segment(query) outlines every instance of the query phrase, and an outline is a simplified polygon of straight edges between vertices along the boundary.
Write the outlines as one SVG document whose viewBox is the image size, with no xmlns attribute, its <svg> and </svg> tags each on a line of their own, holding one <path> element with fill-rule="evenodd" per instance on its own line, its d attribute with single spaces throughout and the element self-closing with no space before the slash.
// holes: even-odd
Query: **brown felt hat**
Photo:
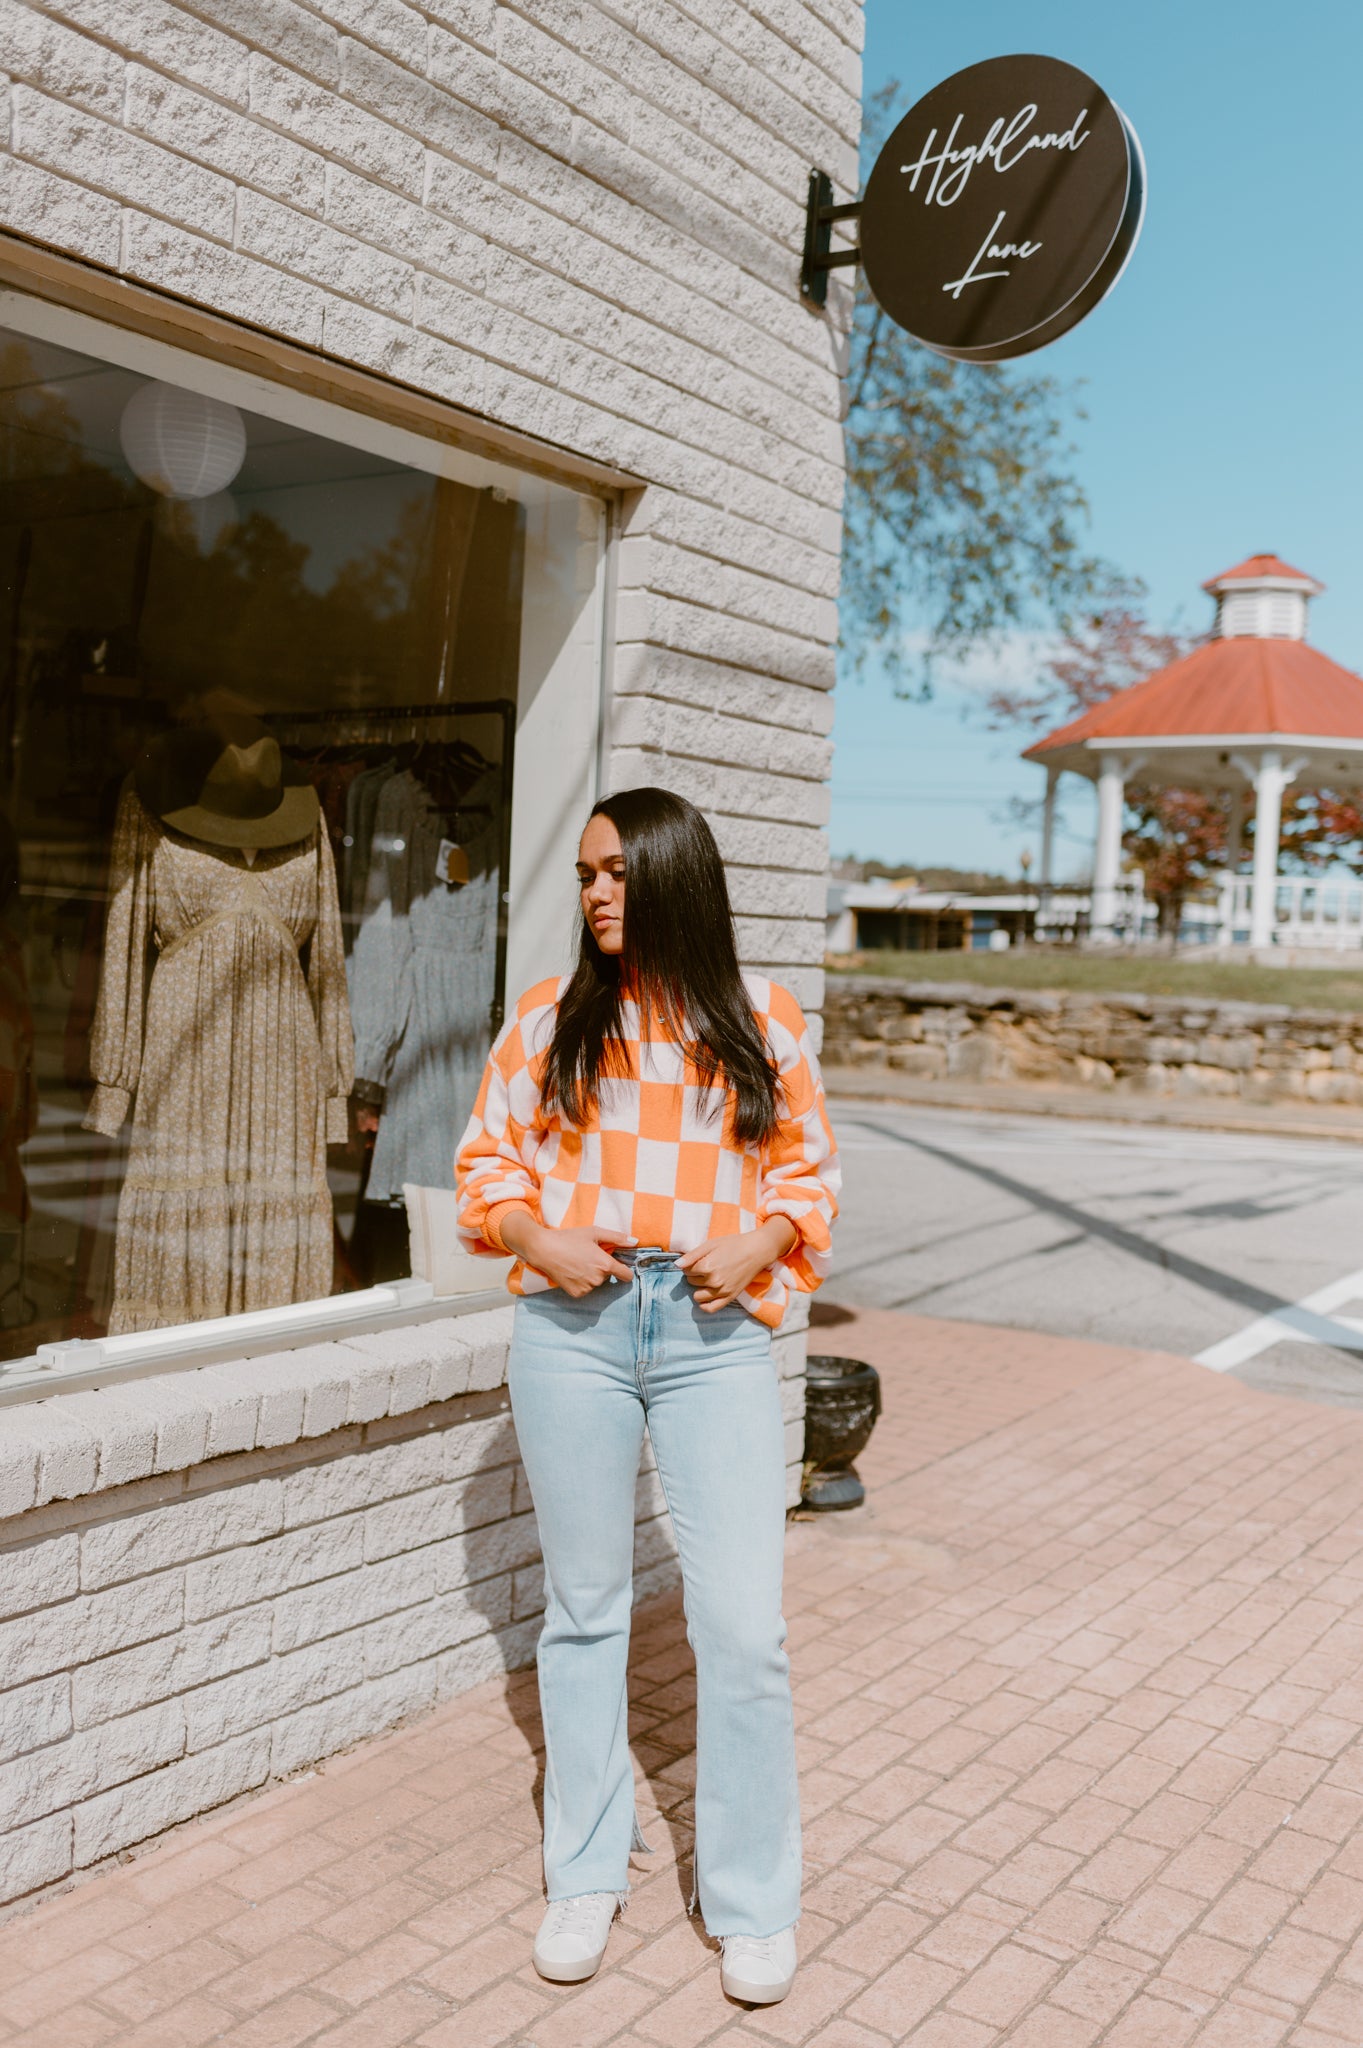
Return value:
<svg viewBox="0 0 1363 2048">
<path fill-rule="evenodd" d="M 224 729 L 186 728 L 163 734 L 149 744 L 134 768 L 134 783 L 145 807 L 174 831 L 210 844 L 238 849 L 280 847 L 306 838 L 318 824 L 319 806 L 315 791 L 299 768 L 285 760 L 277 740 L 257 721 L 239 717 Z"/>
</svg>

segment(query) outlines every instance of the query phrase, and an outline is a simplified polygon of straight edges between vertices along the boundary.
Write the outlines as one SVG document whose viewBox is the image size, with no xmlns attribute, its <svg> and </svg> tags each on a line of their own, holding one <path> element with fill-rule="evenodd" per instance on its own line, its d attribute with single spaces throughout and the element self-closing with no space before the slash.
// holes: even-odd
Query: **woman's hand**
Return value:
<svg viewBox="0 0 1363 2048">
<path fill-rule="evenodd" d="M 778 1216 L 751 1232 L 709 1239 L 679 1259 L 680 1266 L 694 1290 L 697 1305 L 710 1314 L 731 1304 L 759 1273 L 769 1268 L 795 1245 L 798 1234 L 787 1217 Z"/>
<path fill-rule="evenodd" d="M 636 1241 L 620 1233 L 595 1226 L 559 1229 L 542 1226 L 525 1211 L 509 1214 L 500 1230 L 502 1242 L 529 1265 L 576 1300 L 611 1278 L 628 1282 L 633 1278 L 630 1269 L 613 1258 L 609 1248 Z"/>
</svg>

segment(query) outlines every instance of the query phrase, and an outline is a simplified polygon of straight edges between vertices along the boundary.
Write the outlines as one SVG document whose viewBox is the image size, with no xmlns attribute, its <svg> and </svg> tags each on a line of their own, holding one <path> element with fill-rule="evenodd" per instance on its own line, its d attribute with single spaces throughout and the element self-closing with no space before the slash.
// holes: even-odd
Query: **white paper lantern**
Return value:
<svg viewBox="0 0 1363 2048">
<path fill-rule="evenodd" d="M 234 405 L 164 382 L 154 381 L 143 385 L 125 404 L 120 423 L 120 438 L 124 454 L 136 477 L 166 497 L 180 499 L 202 499 L 225 489 L 237 476 L 245 456 L 246 432 L 242 415 Z"/>
</svg>

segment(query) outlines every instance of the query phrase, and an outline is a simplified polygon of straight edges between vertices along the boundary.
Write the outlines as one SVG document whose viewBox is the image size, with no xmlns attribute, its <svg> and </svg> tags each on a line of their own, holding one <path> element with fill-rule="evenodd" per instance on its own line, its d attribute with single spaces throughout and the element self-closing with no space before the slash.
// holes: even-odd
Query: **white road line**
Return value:
<svg viewBox="0 0 1363 2048">
<path fill-rule="evenodd" d="M 1363 1298 L 1363 1270 L 1359 1270 L 1268 1316 L 1258 1318 L 1238 1332 L 1198 1353 L 1193 1361 L 1219 1373 L 1233 1369 L 1280 1341 L 1304 1341 L 1327 1345 L 1342 1350 L 1363 1353 L 1363 1318 L 1337 1317 L 1332 1313 L 1349 1301 Z"/>
</svg>

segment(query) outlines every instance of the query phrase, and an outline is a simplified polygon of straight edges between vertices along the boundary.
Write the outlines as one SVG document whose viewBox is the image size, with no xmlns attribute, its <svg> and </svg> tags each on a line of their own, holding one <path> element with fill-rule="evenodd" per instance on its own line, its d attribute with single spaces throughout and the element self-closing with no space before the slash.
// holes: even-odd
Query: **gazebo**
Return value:
<svg viewBox="0 0 1363 2048">
<path fill-rule="evenodd" d="M 1230 794 L 1230 829 L 1221 936 L 1228 941 L 1244 915 L 1251 947 L 1273 945 L 1278 931 L 1278 863 L 1283 795 L 1288 786 L 1363 794 L 1363 679 L 1305 643 L 1308 605 L 1325 586 L 1268 552 L 1255 555 L 1203 584 L 1218 606 L 1211 638 L 1187 656 L 1117 694 L 1027 748 L 1024 757 L 1044 765 L 1047 775 L 1040 874 L 1043 892 L 1050 886 L 1056 786 L 1066 770 L 1097 783 L 1097 824 L 1090 926 L 1092 936 L 1112 937 L 1118 911 L 1124 795 L 1127 782 Z M 1255 808 L 1253 879 L 1237 883 L 1245 796 L 1252 788 Z M 1363 944 L 1363 898 L 1351 941 Z M 1326 942 L 1339 943 L 1344 934 L 1335 922 Z"/>
</svg>

